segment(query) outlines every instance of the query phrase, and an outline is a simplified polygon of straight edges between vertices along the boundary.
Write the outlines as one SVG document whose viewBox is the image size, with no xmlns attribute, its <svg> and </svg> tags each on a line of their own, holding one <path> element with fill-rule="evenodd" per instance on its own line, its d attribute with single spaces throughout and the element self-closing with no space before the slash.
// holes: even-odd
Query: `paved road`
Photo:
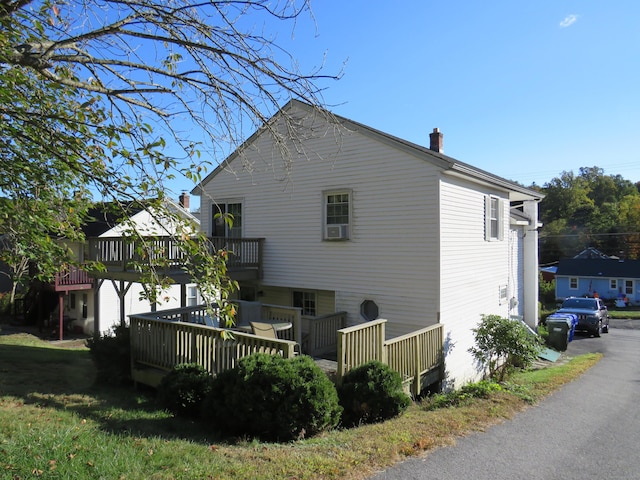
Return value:
<svg viewBox="0 0 640 480">
<path fill-rule="evenodd" d="M 392 479 L 484 480 L 547 479 L 578 480 L 595 479 L 618 480 L 640 479 L 640 330 L 620 328 L 613 324 L 610 333 L 599 338 L 578 337 L 569 344 L 568 355 L 572 356 L 592 351 L 602 352 L 606 357 L 579 379 L 564 387 L 540 404 L 519 414 L 512 420 L 491 428 L 487 432 L 474 434 L 459 440 L 455 446 L 440 449 L 424 457 L 411 459 L 373 477 L 377 480 Z"/>
</svg>

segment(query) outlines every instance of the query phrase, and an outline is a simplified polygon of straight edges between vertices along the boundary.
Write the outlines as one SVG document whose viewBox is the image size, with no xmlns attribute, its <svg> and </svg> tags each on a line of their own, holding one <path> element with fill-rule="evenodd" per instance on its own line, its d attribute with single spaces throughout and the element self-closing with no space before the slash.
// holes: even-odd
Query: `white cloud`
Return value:
<svg viewBox="0 0 640 480">
<path fill-rule="evenodd" d="M 572 14 L 566 17 L 560 22 L 559 26 L 562 28 L 566 28 L 570 26 L 576 22 L 578 18 L 578 15 Z"/>
</svg>

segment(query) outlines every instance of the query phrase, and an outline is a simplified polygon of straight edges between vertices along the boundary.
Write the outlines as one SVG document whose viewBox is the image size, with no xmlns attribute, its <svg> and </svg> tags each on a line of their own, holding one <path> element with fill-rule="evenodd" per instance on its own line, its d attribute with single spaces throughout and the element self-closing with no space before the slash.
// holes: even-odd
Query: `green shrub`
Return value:
<svg viewBox="0 0 640 480">
<path fill-rule="evenodd" d="M 386 365 L 376 361 L 372 361 L 351 370 L 343 378 L 342 383 L 338 389 L 340 403 L 344 410 L 343 415 L 343 425 L 347 427 L 363 423 L 373 423 L 385 420 L 397 416 L 406 410 L 411 403 L 410 397 L 404 393 L 402 386 L 402 380 L 399 374 Z"/>
<path fill-rule="evenodd" d="M 555 279 L 548 281 L 544 280 L 541 272 L 539 275 L 539 299 L 541 303 L 545 306 L 554 305 L 556 298 L 556 284 Z"/>
<path fill-rule="evenodd" d="M 239 360 L 236 368 L 221 373 L 214 378 L 211 391 L 203 403 L 203 418 L 224 434 L 257 437 L 264 440 L 277 440 L 284 441 L 311 436 L 337 426 L 341 411 L 335 386 L 309 356 L 297 356 L 291 359 L 264 354 L 256 354 Z"/>
<path fill-rule="evenodd" d="M 196 417 L 200 414 L 203 402 L 211 389 L 212 378 L 205 368 L 198 364 L 179 364 L 163 378 L 157 389 L 158 400 L 161 405 L 168 410 L 177 415 L 188 417 Z"/>
<path fill-rule="evenodd" d="M 97 382 L 117 386 L 128 385 L 132 384 L 131 369 L 130 334 L 128 326 L 114 326 L 112 330 L 101 336 L 87 340 L 87 344 L 97 370 Z"/>
<path fill-rule="evenodd" d="M 474 333 L 476 346 L 468 350 L 484 368 L 488 368 L 490 378 L 502 381 L 509 370 L 516 367 L 525 368 L 535 361 L 542 348 L 542 340 L 538 335 L 532 334 L 522 322 L 503 318 L 497 315 L 483 315 L 482 319 L 477 328 L 471 329 Z"/>
<path fill-rule="evenodd" d="M 423 408 L 427 410 L 433 410 L 443 408 L 454 407 L 462 405 L 475 398 L 489 398 L 493 393 L 502 391 L 503 387 L 499 384 L 491 381 L 484 380 L 476 383 L 467 384 L 458 390 L 450 392 L 436 394 L 428 398 L 423 404 Z"/>
</svg>

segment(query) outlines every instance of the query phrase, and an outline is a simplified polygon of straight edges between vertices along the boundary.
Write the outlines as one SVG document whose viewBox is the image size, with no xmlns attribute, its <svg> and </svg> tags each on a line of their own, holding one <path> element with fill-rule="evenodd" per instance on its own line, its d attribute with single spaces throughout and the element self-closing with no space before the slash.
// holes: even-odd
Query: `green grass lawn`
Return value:
<svg viewBox="0 0 640 480">
<path fill-rule="evenodd" d="M 360 479 L 405 458 L 440 446 L 454 443 L 457 437 L 509 418 L 565 383 L 574 379 L 599 360 L 597 355 L 579 357 L 563 365 L 538 371 L 516 374 L 511 380 L 525 395 L 501 391 L 482 399 L 472 399 L 456 407 L 430 411 L 424 404 L 415 404 L 401 417 L 384 423 L 347 430 L 337 430 L 317 437 L 284 444 L 264 443 L 248 439 L 230 440 L 219 438 L 213 426 L 174 417 L 157 407 L 152 390 L 135 390 L 131 388 L 102 388 L 94 385 L 95 371 L 86 348 L 55 348 L 49 343 L 24 334 L 0 336 L 0 478 L 17 479 L 237 479 Z"/>
</svg>

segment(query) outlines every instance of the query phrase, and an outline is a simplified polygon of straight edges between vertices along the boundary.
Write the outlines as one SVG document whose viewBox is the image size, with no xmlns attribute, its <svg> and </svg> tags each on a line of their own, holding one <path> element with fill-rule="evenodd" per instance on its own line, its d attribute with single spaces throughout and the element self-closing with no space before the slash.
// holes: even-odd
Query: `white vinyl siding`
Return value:
<svg viewBox="0 0 640 480">
<path fill-rule="evenodd" d="M 243 150 L 204 184 L 202 197 L 217 200 L 242 196 L 243 237 L 264 238 L 263 275 L 259 286 L 261 302 L 286 305 L 292 302 L 292 291 L 314 291 L 317 295 L 317 315 L 346 310 L 349 325 L 364 323 L 360 310 L 363 301 L 369 300 L 377 304 L 379 318 L 387 319 L 386 336 L 392 338 L 439 322 L 444 325 L 447 378 L 456 387 L 481 375 L 467 350 L 474 344 L 472 331 L 484 313 L 508 317 L 513 306 L 500 295 L 501 287 L 507 286 L 507 300 L 522 288 L 520 280 L 521 236 L 504 241 L 509 234 L 509 192 L 471 179 L 459 171 L 448 172 L 449 162 L 437 156 L 350 124 L 349 129 L 337 132 L 317 118 L 308 121 L 316 135 L 304 139 L 303 150 L 291 145 L 290 152 L 300 152 L 287 162 L 287 173 L 282 168 L 281 145 L 274 145 L 267 129 L 252 137 Z M 348 241 L 325 241 L 328 222 L 326 194 L 348 192 Z M 210 213 L 202 212 L 203 221 L 211 217 Z"/>
<path fill-rule="evenodd" d="M 445 362 L 452 384 L 445 387 L 457 386 L 461 379 L 476 379 L 478 374 L 468 349 L 475 345 L 472 330 L 484 315 L 495 314 L 506 318 L 510 316 L 509 302 L 500 302 L 501 287 L 509 284 L 510 242 L 498 241 L 486 241 L 487 228 L 486 213 L 489 198 L 499 198 L 497 192 L 483 192 L 461 178 L 443 176 L 440 186 L 441 191 L 440 226 L 441 233 L 440 246 L 441 253 L 440 322 L 445 325 L 444 338 L 451 338 L 455 345 L 447 354 Z M 507 200 L 501 198 L 498 204 L 502 210 L 497 214 L 501 221 L 499 229 L 506 230 L 508 218 Z"/>
<path fill-rule="evenodd" d="M 204 186 L 203 198 L 222 199 L 243 196 L 243 236 L 247 238 L 265 238 L 262 287 L 278 287 L 332 291 L 336 292 L 336 309 L 349 311 L 349 323 L 359 323 L 359 305 L 366 298 L 374 299 L 390 323 L 386 331 L 401 335 L 437 321 L 438 262 L 438 169 L 425 161 L 355 132 L 343 131 L 340 138 L 339 155 L 336 159 L 337 145 L 324 137 L 306 140 L 305 149 L 314 158 L 294 160 L 289 186 L 274 177 L 272 147 L 268 134 L 259 135 L 243 155 L 250 155 L 254 169 L 250 175 L 241 171 L 241 160 L 238 156 L 228 168 L 239 173 L 230 175 L 222 171 Z M 343 192 L 347 186 L 351 195 L 350 242 L 324 242 L 323 208 L 318 204 L 325 192 Z M 210 218 L 210 213 L 202 212 L 202 219 Z"/>
</svg>

